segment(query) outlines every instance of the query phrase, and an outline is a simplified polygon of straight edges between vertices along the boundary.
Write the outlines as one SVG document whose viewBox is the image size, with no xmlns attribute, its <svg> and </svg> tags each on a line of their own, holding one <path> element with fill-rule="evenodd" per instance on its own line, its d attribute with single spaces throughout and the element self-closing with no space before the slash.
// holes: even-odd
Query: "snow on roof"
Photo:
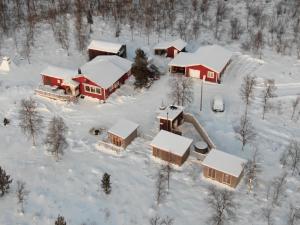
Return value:
<svg viewBox="0 0 300 225">
<path fill-rule="evenodd" d="M 235 177 L 239 177 L 242 171 L 244 166 L 243 166 L 246 162 L 246 160 L 230 154 L 224 152 L 219 150 L 213 149 L 208 153 L 208 154 L 204 160 L 203 159 L 202 165 L 212 168 L 225 173 L 231 175 Z"/>
<path fill-rule="evenodd" d="M 63 79 L 71 79 L 77 75 L 78 73 L 78 71 L 64 68 L 60 67 L 52 66 L 48 66 L 39 74 L 44 75 L 60 78 Z"/>
<path fill-rule="evenodd" d="M 119 121 L 118 121 L 114 126 L 107 131 L 112 134 L 113 134 L 125 139 L 126 138 L 133 132 L 137 129 L 139 125 L 135 123 L 128 120 L 123 119 Z"/>
<path fill-rule="evenodd" d="M 118 56 L 98 56 L 91 61 L 85 64 L 81 67 L 81 71 L 83 75 L 95 82 L 99 85 L 104 88 L 108 88 L 110 87 L 116 82 L 126 73 L 131 69 L 132 62 L 126 59 L 122 58 Z"/>
<path fill-rule="evenodd" d="M 163 130 L 161 130 L 156 136 L 151 143 L 151 146 L 161 149 L 165 151 L 170 152 L 176 155 L 183 156 L 188 149 L 192 143 L 192 140 L 188 138 Z"/>
<path fill-rule="evenodd" d="M 232 52 L 218 45 L 208 45 L 210 46 L 205 46 L 201 47 L 194 53 L 184 53 L 182 52 L 177 55 L 169 64 L 169 66 L 179 66 L 184 67 L 194 65 L 202 65 L 209 68 L 218 73 L 220 73 L 232 57 Z"/>
<path fill-rule="evenodd" d="M 98 50 L 100 51 L 113 53 L 117 54 L 122 46 L 124 44 L 108 42 L 104 41 L 92 40 L 88 47 L 88 49 Z"/>
<path fill-rule="evenodd" d="M 172 47 L 174 47 L 180 51 L 184 48 L 186 47 L 187 43 L 181 39 L 176 39 L 178 40 L 170 41 L 161 42 L 154 46 L 154 49 L 166 49 Z"/>
<path fill-rule="evenodd" d="M 165 109 L 163 110 L 159 110 L 159 116 L 158 114 L 157 118 L 162 119 L 173 121 L 180 113 L 182 113 L 184 108 L 180 106 L 171 105 L 169 106 Z"/>
</svg>

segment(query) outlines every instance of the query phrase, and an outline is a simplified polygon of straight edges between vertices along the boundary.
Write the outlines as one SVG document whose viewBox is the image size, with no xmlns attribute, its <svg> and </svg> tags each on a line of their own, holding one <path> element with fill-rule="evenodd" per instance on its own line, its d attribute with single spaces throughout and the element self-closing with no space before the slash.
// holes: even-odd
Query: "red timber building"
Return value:
<svg viewBox="0 0 300 225">
<path fill-rule="evenodd" d="M 167 57 L 174 58 L 177 54 L 181 52 L 185 52 L 185 48 L 187 44 L 186 42 L 180 39 L 178 39 L 173 41 L 167 42 L 162 42 L 154 46 L 154 51 L 155 55 L 164 55 Z"/>
<path fill-rule="evenodd" d="M 48 85 L 65 91 L 65 94 L 76 96 L 80 95 L 87 96 L 98 99 L 104 101 L 119 87 L 120 87 L 131 74 L 131 68 L 132 62 L 126 59 L 122 58 L 118 56 L 99 56 L 82 66 L 78 71 L 65 69 L 57 67 L 49 66 L 41 73 L 43 82 L 44 85 Z"/>
<path fill-rule="evenodd" d="M 126 50 L 126 46 L 125 44 L 115 43 L 103 41 L 92 40 L 88 47 L 88 52 L 89 60 L 91 60 L 98 56 L 103 55 L 116 55 L 121 57 L 126 58 L 127 55 Z"/>
<path fill-rule="evenodd" d="M 217 83 L 220 83 L 222 75 L 229 64 L 231 60 L 232 56 L 232 52 L 231 52 L 224 48 L 220 46 L 216 45 L 212 45 L 208 46 L 201 47 L 194 53 L 185 53 L 183 52 L 179 54 L 169 63 L 170 71 L 172 73 L 182 74 L 188 77 L 198 78 L 201 79 L 205 78 L 206 81 Z"/>
</svg>

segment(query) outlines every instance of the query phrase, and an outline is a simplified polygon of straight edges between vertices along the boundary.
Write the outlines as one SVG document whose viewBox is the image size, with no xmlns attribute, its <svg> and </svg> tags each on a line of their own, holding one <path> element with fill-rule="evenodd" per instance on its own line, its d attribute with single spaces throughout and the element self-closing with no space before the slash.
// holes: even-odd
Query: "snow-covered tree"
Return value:
<svg viewBox="0 0 300 225">
<path fill-rule="evenodd" d="M 104 173 L 101 181 L 101 186 L 105 194 L 107 194 L 107 195 L 111 193 L 111 188 L 110 175 L 108 173 Z"/>
<path fill-rule="evenodd" d="M 0 197 L 4 196 L 8 191 L 10 187 L 11 182 L 12 184 L 12 178 L 11 180 L 10 175 L 6 174 L 6 172 L 0 165 Z"/>
</svg>

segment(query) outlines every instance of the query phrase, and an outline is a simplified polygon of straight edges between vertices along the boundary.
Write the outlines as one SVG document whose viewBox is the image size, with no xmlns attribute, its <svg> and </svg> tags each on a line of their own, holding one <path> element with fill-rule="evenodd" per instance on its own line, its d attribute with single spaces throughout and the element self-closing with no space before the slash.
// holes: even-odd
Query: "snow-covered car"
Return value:
<svg viewBox="0 0 300 225">
<path fill-rule="evenodd" d="M 224 102 L 222 97 L 218 95 L 219 96 L 215 96 L 213 100 L 212 106 L 212 110 L 215 112 L 224 112 L 225 108 Z"/>
</svg>

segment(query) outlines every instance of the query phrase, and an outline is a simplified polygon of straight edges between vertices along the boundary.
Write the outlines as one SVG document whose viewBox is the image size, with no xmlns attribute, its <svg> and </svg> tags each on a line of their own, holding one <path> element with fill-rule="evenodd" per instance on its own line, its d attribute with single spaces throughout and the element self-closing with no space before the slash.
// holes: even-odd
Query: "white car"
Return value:
<svg viewBox="0 0 300 225">
<path fill-rule="evenodd" d="M 224 112 L 225 108 L 224 102 L 222 97 L 220 96 L 215 96 L 213 100 L 212 107 L 213 111 L 218 112 Z"/>
</svg>

